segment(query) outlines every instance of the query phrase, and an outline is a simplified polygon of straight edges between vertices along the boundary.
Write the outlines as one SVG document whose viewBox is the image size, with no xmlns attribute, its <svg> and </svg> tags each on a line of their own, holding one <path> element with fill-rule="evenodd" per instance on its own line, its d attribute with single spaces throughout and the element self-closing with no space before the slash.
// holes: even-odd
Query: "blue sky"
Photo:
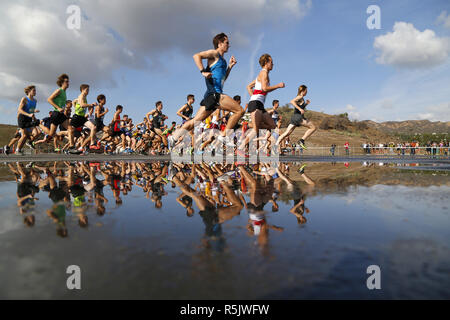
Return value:
<svg viewBox="0 0 450 320">
<path fill-rule="evenodd" d="M 55 81 L 59 73 L 66 72 L 72 78 L 68 98 L 73 99 L 78 95 L 80 83 L 88 83 L 92 87 L 87 101 L 91 103 L 100 92 L 107 96 L 107 105 L 111 110 L 119 103 L 135 121 L 141 121 L 145 113 L 153 109 L 155 101 L 162 100 L 164 104 L 163 112 L 172 120 L 179 121 L 175 111 L 185 103 L 187 93 L 196 95 L 195 112 L 205 90 L 204 81 L 191 58 L 195 52 L 211 48 L 211 40 L 214 34 L 222 31 L 230 35 L 231 47 L 226 59 L 233 54 L 238 61 L 224 87 L 224 91 L 231 96 L 238 94 L 247 102 L 246 86 L 255 76 L 259 69 L 258 58 L 263 53 L 272 54 L 275 65 L 270 77 L 272 83 L 285 82 L 286 87 L 269 94 L 267 108 L 273 99 L 278 99 L 283 105 L 295 97 L 297 88 L 301 83 L 308 86 L 309 109 L 334 114 L 347 111 L 353 119 L 380 121 L 418 119 L 450 121 L 450 2 L 445 0 L 419 1 L 332 1 L 296 0 L 276 1 L 252 0 L 245 2 L 234 0 L 225 4 L 220 4 L 197 0 L 177 1 L 130 1 L 126 8 L 119 0 L 104 2 L 98 1 L 47 2 L 11 1 L 1 3 L 0 54 L 0 123 L 15 124 L 17 104 L 25 86 L 32 83 L 38 86 L 38 108 L 45 113 L 51 109 L 46 101 L 48 94 L 56 88 Z M 68 16 L 64 10 L 71 3 L 79 5 L 83 15 L 80 30 L 69 30 L 65 25 Z M 366 25 L 368 5 L 377 4 L 381 11 L 381 30 L 369 30 Z M 24 23 L 13 17 L 24 12 L 28 20 Z M 112 113 L 106 116 L 108 122 Z"/>
</svg>

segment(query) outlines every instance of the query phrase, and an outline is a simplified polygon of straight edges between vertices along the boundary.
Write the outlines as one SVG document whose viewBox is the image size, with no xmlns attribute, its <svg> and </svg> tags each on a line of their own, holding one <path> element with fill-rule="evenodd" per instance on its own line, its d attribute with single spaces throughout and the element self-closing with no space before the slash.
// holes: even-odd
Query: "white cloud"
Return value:
<svg viewBox="0 0 450 320">
<path fill-rule="evenodd" d="M 75 2 L 82 10 L 81 29 L 74 31 L 66 28 L 66 21 L 69 16 L 66 12 L 67 6 L 75 3 L 71 0 L 58 1 L 28 0 L 0 2 L 0 81 L 0 99 L 17 100 L 23 93 L 23 88 L 30 83 L 37 85 L 39 99 L 55 88 L 56 77 L 62 73 L 69 73 L 73 87 L 84 81 L 96 87 L 115 87 L 115 71 L 125 68 L 132 68 L 141 70 L 155 68 L 161 69 L 162 58 L 172 51 L 190 56 L 196 51 L 212 47 L 213 30 L 218 29 L 230 35 L 232 47 L 246 46 L 250 44 L 255 31 L 263 24 L 287 21 L 291 18 L 300 19 L 306 14 L 311 6 L 311 0 L 251 0 L 247 1 L 231 0 L 226 2 L 199 0 L 158 0 L 148 1 L 138 0 L 125 3 L 121 0 L 81 0 Z"/>
<path fill-rule="evenodd" d="M 450 119 L 450 102 L 446 102 L 438 104 L 429 106 L 424 108 L 422 112 L 417 114 L 417 118 L 421 120 L 440 121 L 445 121 L 446 119 Z"/>
<path fill-rule="evenodd" d="M 422 32 L 416 29 L 412 24 L 404 22 L 395 22 L 393 32 L 388 32 L 387 34 L 376 37 L 374 41 L 374 47 L 379 51 L 379 55 L 376 59 L 377 63 L 392 65 L 403 68 L 423 68 L 435 66 L 443 63 L 448 59 L 450 51 L 450 39 L 446 37 L 437 37 L 434 31 L 427 29 Z"/>
<path fill-rule="evenodd" d="M 447 11 L 443 11 L 438 17 L 436 21 L 439 24 L 443 24 L 446 28 L 450 28 L 450 14 L 447 14 Z"/>
<path fill-rule="evenodd" d="M 338 113 L 347 113 L 350 120 L 360 120 L 361 118 L 361 117 L 360 113 L 356 111 L 357 109 L 356 107 L 350 104 L 347 104 L 345 108 L 343 109 L 338 110 Z"/>
</svg>

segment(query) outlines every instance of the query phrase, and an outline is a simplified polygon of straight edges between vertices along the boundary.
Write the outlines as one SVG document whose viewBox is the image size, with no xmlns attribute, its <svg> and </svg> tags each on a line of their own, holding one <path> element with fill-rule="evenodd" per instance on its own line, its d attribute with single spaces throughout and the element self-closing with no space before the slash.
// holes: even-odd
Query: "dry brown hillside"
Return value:
<svg viewBox="0 0 450 320">
<path fill-rule="evenodd" d="M 9 141 L 13 136 L 15 132 L 17 127 L 12 125 L 10 125 L 0 124 L 0 148 L 2 147 L 9 142 Z"/>
<path fill-rule="evenodd" d="M 349 142 L 350 146 L 359 146 L 365 142 L 381 143 L 398 142 L 398 138 L 392 134 L 386 133 L 363 122 L 353 121 L 349 120 L 346 114 L 338 115 L 329 115 L 321 112 L 317 112 L 308 110 L 306 113 L 306 118 L 314 123 L 318 130 L 312 135 L 308 141 L 308 146 L 317 147 L 329 146 L 332 144 L 339 146 L 343 146 L 345 142 Z M 303 135 L 307 128 L 302 127 L 296 128 L 291 137 L 291 141 L 296 142 Z M 283 127 L 288 125 L 292 112 L 284 112 L 286 109 L 282 111 L 283 121 Z M 285 128 L 281 130 L 284 132 Z"/>
<path fill-rule="evenodd" d="M 428 120 L 408 120 L 406 121 L 391 121 L 379 123 L 372 121 L 362 121 L 369 126 L 388 134 L 399 133 L 406 133 L 410 134 L 421 133 L 450 133 L 450 122 L 444 122 L 438 121 L 432 122 Z"/>
</svg>

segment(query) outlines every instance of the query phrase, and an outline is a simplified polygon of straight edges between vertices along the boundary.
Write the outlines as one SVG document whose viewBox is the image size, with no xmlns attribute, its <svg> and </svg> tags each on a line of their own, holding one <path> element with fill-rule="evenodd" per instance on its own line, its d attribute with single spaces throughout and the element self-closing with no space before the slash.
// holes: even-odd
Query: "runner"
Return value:
<svg viewBox="0 0 450 320">
<path fill-rule="evenodd" d="M 24 89 L 26 96 L 22 98 L 19 104 L 17 115 L 18 125 L 20 129 L 21 136 L 17 143 L 16 154 L 20 154 L 23 155 L 23 151 L 22 148 L 26 140 L 30 138 L 30 135 L 34 128 L 39 122 L 34 115 L 36 113 L 40 110 L 36 110 L 36 106 L 37 102 L 34 98 L 36 94 L 36 90 L 35 86 L 31 85 Z"/>
<path fill-rule="evenodd" d="M 270 110 L 268 110 L 269 114 L 271 114 L 272 119 L 275 125 L 277 125 L 279 120 L 280 122 L 281 120 L 281 118 L 277 109 L 279 108 L 279 100 L 273 100 L 272 104 L 273 106 L 274 107 Z"/>
<path fill-rule="evenodd" d="M 155 105 L 157 107 L 153 110 L 152 110 L 146 114 L 146 119 L 147 117 L 148 121 L 152 123 L 153 131 L 161 138 L 164 145 L 166 147 L 168 146 L 168 142 L 166 137 L 165 137 L 161 128 L 163 126 L 164 118 L 165 117 L 162 113 L 163 105 L 162 101 L 157 101 Z M 152 117 L 151 121 L 150 119 L 150 114 Z"/>
<path fill-rule="evenodd" d="M 113 129 L 112 134 L 112 138 L 120 137 L 122 146 L 122 149 L 125 149 L 125 134 L 121 131 L 120 126 L 120 115 L 123 110 L 123 106 L 119 105 L 116 106 L 116 111 L 113 117 L 112 123 Z M 114 142 L 113 140 L 113 144 L 114 146 Z"/>
<path fill-rule="evenodd" d="M 187 103 L 182 106 L 177 112 L 177 115 L 181 117 L 182 119 L 182 124 L 183 124 L 187 121 L 188 121 L 192 119 L 193 109 L 192 105 L 195 101 L 194 95 L 193 94 L 189 94 L 187 97 Z"/>
<path fill-rule="evenodd" d="M 276 145 L 280 145 L 281 142 L 293 132 L 296 127 L 304 126 L 308 128 L 308 129 L 304 134 L 302 138 L 298 142 L 300 147 L 306 150 L 305 140 L 310 136 L 316 131 L 316 126 L 311 122 L 307 120 L 304 116 L 306 106 L 311 102 L 308 100 L 304 101 L 304 97 L 307 93 L 307 88 L 304 84 L 298 87 L 298 93 L 296 97 L 290 102 L 294 107 L 294 113 L 292 117 L 289 125 L 285 132 L 277 139 Z"/>
<path fill-rule="evenodd" d="M 86 116 L 86 107 L 91 109 L 97 105 L 97 103 L 87 104 L 87 96 L 89 93 L 89 85 L 83 83 L 80 87 L 80 94 L 75 101 L 75 113 L 72 118 L 70 125 L 76 130 L 83 127 L 84 125 L 92 131 L 96 128 L 93 123 L 89 121 Z M 78 151 L 83 151 L 81 145 Z M 70 140 L 74 139 L 72 134 L 70 139 Z M 73 142 L 71 140 L 71 145 Z"/>
<path fill-rule="evenodd" d="M 274 129 L 275 125 L 270 114 L 265 110 L 264 105 L 267 93 L 268 93 L 285 86 L 283 82 L 273 86 L 270 86 L 269 72 L 273 69 L 273 60 L 269 54 L 264 54 L 259 58 L 259 63 L 262 69 L 256 79 L 251 82 L 246 88 L 251 96 L 248 106 L 248 111 L 251 115 L 252 129 L 243 141 L 239 148 L 239 149 L 243 150 L 250 140 L 254 137 L 259 135 L 259 129 Z"/>
<path fill-rule="evenodd" d="M 66 91 L 69 86 L 69 78 L 67 74 L 63 74 L 58 77 L 56 84 L 57 84 L 59 88 L 55 90 L 47 100 L 53 107 L 54 109 L 52 113 L 52 117 L 50 129 L 49 136 L 54 137 L 56 130 L 59 125 L 63 124 L 63 126 L 67 128 L 69 125 L 69 119 L 65 116 L 63 112 L 66 105 L 67 98 L 66 95 Z M 71 143 L 70 147 L 73 147 L 73 143 Z"/>
<path fill-rule="evenodd" d="M 104 116 L 109 112 L 108 108 L 105 108 L 104 106 L 106 102 L 106 98 L 105 95 L 102 94 L 98 95 L 97 100 L 98 103 L 95 109 L 95 123 L 96 131 L 98 132 L 102 132 L 105 126 L 104 123 Z"/>
<path fill-rule="evenodd" d="M 186 131 L 190 131 L 194 128 L 195 122 L 199 122 L 203 121 L 218 108 L 224 110 L 233 112 L 227 124 L 226 130 L 222 131 L 218 139 L 222 142 L 233 145 L 232 141 L 225 138 L 235 126 L 244 113 L 242 107 L 230 97 L 223 93 L 223 85 L 230 73 L 232 68 L 236 64 L 236 60 L 234 56 L 230 58 L 228 68 L 226 62 L 223 57 L 228 50 L 230 46 L 227 34 L 221 33 L 214 37 L 213 41 L 214 49 L 209 50 L 196 53 L 193 57 L 196 65 L 205 79 L 207 89 L 204 95 L 204 99 L 201 101 L 199 110 L 193 119 L 188 121 L 168 139 L 175 143 Z M 202 60 L 207 60 L 207 65 L 205 69 Z"/>
</svg>

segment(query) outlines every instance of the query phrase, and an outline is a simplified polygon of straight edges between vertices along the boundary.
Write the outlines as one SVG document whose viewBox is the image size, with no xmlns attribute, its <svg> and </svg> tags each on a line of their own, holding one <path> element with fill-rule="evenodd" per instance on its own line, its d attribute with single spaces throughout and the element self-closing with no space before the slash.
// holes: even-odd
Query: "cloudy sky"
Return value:
<svg viewBox="0 0 450 320">
<path fill-rule="evenodd" d="M 125 106 L 125 112 L 139 122 L 145 113 L 153 108 L 157 99 L 164 102 L 164 112 L 172 120 L 180 121 L 175 114 L 178 108 L 185 103 L 186 95 L 191 92 L 197 97 L 196 108 L 205 90 L 204 81 L 192 59 L 192 54 L 212 47 L 212 38 L 216 33 L 224 32 L 230 35 L 231 47 L 226 60 L 233 54 L 238 62 L 225 85 L 225 92 L 231 96 L 238 94 L 247 102 L 246 86 L 255 76 L 259 69 L 258 58 L 262 53 L 271 53 L 275 66 L 271 74 L 271 83 L 286 82 L 286 87 L 270 94 L 267 100 L 278 99 L 283 104 L 291 100 L 300 84 L 306 84 L 309 89 L 310 109 L 332 114 L 348 112 L 351 118 L 362 120 L 369 119 L 377 121 L 419 119 L 450 121 L 450 0 L 415 1 L 313 0 L 232 0 L 224 1 L 184 0 L 131 0 L 126 2 L 117 0 L 41 1 L 7 0 L 0 3 L 0 123 L 16 124 L 16 109 L 26 85 L 37 84 L 38 109 L 46 113 L 51 109 L 46 97 L 56 88 L 55 80 L 60 73 L 68 73 L 71 79 L 68 98 L 73 99 L 78 95 L 81 82 L 92 85 L 88 102 L 92 102 L 99 93 L 107 95 L 107 105 L 111 110 L 118 104 Z M 367 28 L 367 8 L 376 2 L 381 12 L 381 29 Z M 66 26 L 72 20 L 66 9 L 71 5 L 77 5 L 81 10 L 81 29 L 71 29 Z"/>
</svg>

